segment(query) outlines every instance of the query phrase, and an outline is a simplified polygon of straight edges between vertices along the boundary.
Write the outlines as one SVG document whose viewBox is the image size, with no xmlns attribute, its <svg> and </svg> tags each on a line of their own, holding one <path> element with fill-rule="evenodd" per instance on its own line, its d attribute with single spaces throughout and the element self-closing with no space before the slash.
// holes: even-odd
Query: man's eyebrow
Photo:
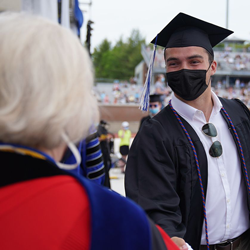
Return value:
<svg viewBox="0 0 250 250">
<path fill-rule="evenodd" d="M 204 57 L 198 54 L 196 55 L 194 55 L 187 57 L 188 60 L 196 58 L 204 59 L 202 58 Z M 180 59 L 173 57 L 169 57 L 171 58 L 168 58 L 166 62 L 173 61 L 177 61 Z"/>
<path fill-rule="evenodd" d="M 172 61 L 176 60 L 175 61 L 180 59 L 173 57 L 169 57 L 171 58 L 168 58 L 166 62 Z"/>
<path fill-rule="evenodd" d="M 196 58 L 199 58 L 203 59 L 203 56 L 199 55 L 193 55 L 187 58 L 190 59 L 188 60 Z"/>
</svg>

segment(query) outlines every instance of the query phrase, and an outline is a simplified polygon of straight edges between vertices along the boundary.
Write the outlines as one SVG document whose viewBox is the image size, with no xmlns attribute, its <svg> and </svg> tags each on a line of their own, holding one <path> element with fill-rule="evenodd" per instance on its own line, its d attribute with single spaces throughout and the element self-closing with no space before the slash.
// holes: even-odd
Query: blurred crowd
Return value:
<svg viewBox="0 0 250 250">
<path fill-rule="evenodd" d="M 247 81 L 237 78 L 234 84 L 229 86 L 226 86 L 225 80 L 223 81 L 218 81 L 213 88 L 214 91 L 218 96 L 229 99 L 235 98 L 239 99 L 243 102 L 250 108 L 250 80 L 248 81 Z"/>
<path fill-rule="evenodd" d="M 245 70 L 250 70 L 250 55 L 249 53 L 239 52 L 241 53 L 235 52 L 230 52 L 224 51 L 226 52 L 215 52 L 215 59 L 217 62 L 218 66 L 218 70 L 234 70 L 238 71 Z"/>
<path fill-rule="evenodd" d="M 94 90 L 99 103 L 108 104 L 139 104 L 141 92 L 142 92 L 142 86 L 138 86 L 127 82 L 121 82 L 115 81 L 112 86 L 107 87 L 100 86 Z M 228 85 L 227 84 L 225 79 L 216 81 L 216 83 L 212 82 L 213 89 L 215 93 L 219 96 L 230 99 L 233 98 L 237 98 L 241 100 L 250 108 L 250 79 L 244 79 L 236 78 L 235 82 Z M 162 107 L 166 106 L 171 98 L 171 94 L 172 92 L 171 88 L 167 85 L 166 80 L 163 74 L 160 74 L 155 77 L 155 82 L 153 86 L 151 86 L 151 94 L 157 94 L 161 95 Z"/>
<path fill-rule="evenodd" d="M 98 86 L 95 90 L 96 95 L 99 103 L 108 104 L 126 104 L 133 103 L 131 104 L 139 103 L 140 98 L 140 94 L 142 90 L 142 86 L 137 86 L 135 83 L 114 81 L 113 86 Z"/>
</svg>

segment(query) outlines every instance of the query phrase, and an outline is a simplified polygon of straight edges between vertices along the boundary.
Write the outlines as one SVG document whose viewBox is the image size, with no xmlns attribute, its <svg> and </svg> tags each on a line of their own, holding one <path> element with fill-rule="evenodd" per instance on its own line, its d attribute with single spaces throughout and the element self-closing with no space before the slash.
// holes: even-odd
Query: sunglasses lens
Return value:
<svg viewBox="0 0 250 250">
<path fill-rule="evenodd" d="M 208 123 L 206 124 L 202 127 L 202 131 L 207 135 L 211 137 L 216 137 L 217 135 L 217 131 L 215 127 L 212 123 Z"/>
<path fill-rule="evenodd" d="M 210 148 L 209 153 L 212 157 L 218 157 L 222 155 L 222 146 L 220 142 L 219 141 L 215 141 Z"/>
<path fill-rule="evenodd" d="M 156 104 L 150 104 L 149 107 L 152 108 L 157 108 L 159 106 Z"/>
</svg>

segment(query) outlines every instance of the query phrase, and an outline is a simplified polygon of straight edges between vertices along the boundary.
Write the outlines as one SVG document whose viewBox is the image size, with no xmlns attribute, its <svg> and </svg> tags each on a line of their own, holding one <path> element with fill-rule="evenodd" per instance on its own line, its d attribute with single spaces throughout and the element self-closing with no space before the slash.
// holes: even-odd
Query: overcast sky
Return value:
<svg viewBox="0 0 250 250">
<path fill-rule="evenodd" d="M 94 21 L 92 35 L 92 49 L 97 46 L 106 38 L 114 44 L 121 36 L 125 39 L 130 36 L 132 29 L 139 29 L 148 44 L 155 36 L 170 20 L 180 12 L 184 12 L 185 13 L 215 24 L 219 26 L 226 27 L 226 6 L 227 0 L 92 0 L 92 6 L 82 5 L 82 9 L 84 9 L 88 12 L 84 12 L 84 22 L 82 30 L 82 40 L 85 40 L 86 34 L 86 25 L 88 20 L 90 19 Z M 236 32 L 232 35 L 237 37 L 250 40 L 250 0 L 228 0 L 229 4 L 229 11 L 228 28 Z M 82 2 L 87 2 L 90 0 L 79 0 Z"/>
</svg>

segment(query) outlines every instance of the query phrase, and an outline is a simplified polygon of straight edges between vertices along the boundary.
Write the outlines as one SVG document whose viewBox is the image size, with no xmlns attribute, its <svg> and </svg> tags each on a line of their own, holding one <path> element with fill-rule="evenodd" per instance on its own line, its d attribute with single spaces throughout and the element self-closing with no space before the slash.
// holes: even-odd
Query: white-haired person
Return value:
<svg viewBox="0 0 250 250">
<path fill-rule="evenodd" d="M 34 249 L 38 250 L 51 249 L 109 249 L 129 250 L 138 249 L 178 249 L 165 233 L 148 219 L 142 209 L 131 201 L 78 175 L 65 171 L 79 165 L 80 155 L 74 144 L 87 137 L 91 125 L 98 121 L 99 117 L 97 103 L 91 91 L 93 84 L 93 76 L 91 64 L 88 54 L 71 31 L 63 28 L 56 24 L 39 17 L 30 16 L 26 14 L 2 13 L 0 17 L 0 155 L 1 162 L 0 173 L 0 243 L 1 249 Z M 76 163 L 72 165 L 64 165 L 59 162 L 68 146 L 76 157 Z"/>
</svg>

